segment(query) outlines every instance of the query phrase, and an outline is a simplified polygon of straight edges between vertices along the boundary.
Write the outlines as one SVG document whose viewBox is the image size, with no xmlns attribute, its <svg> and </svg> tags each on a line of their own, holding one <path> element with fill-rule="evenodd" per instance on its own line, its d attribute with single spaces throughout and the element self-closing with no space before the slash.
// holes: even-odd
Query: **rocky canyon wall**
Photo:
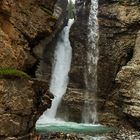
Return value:
<svg viewBox="0 0 140 140">
<path fill-rule="evenodd" d="M 84 106 L 84 95 L 86 90 L 85 89 L 84 74 L 86 62 L 86 45 L 87 41 L 88 29 L 87 24 L 88 26 L 88 21 L 90 5 L 90 1 L 84 0 L 80 1 L 76 1 L 76 6 L 75 4 L 76 10 L 76 18 L 74 23 L 71 28 L 70 34 L 70 38 L 72 49 L 72 59 L 71 70 L 69 74 L 69 83 L 67 92 L 64 96 L 62 100 L 61 104 L 59 108 L 58 115 L 67 120 L 77 122 L 81 122 L 82 116 L 82 110 Z"/>
<path fill-rule="evenodd" d="M 116 77 L 117 82 L 115 90 L 112 92 L 116 95 L 117 99 L 116 103 L 118 108 L 117 107 L 118 113 L 117 113 L 122 119 L 126 120 L 131 123 L 134 127 L 139 129 L 140 125 L 140 29 L 138 33 L 137 31 L 136 43 L 135 45 L 133 58 L 129 61 L 127 65 L 123 67 L 117 75 L 117 79 Z"/>
<path fill-rule="evenodd" d="M 63 27 L 66 22 L 66 18 L 67 12 L 66 13 L 67 1 L 65 0 L 30 0 L 26 1 L 22 0 L 1 0 L 0 3 L 0 64 L 0 68 L 13 68 L 27 72 L 30 75 L 34 77 L 37 65 L 40 60 L 47 59 L 44 56 L 44 52 L 50 50 L 51 48 L 50 42 L 54 41 L 57 35 Z M 25 140 L 30 139 L 30 135 L 34 130 L 36 121 L 39 117 L 46 109 L 50 107 L 52 95 L 48 91 L 48 82 L 44 82 L 37 80 L 29 79 L 25 79 L 12 77 L 8 79 L 1 76 L 0 83 L 0 140 L 7 140 L 11 139 L 14 140 L 18 139 Z"/>
<path fill-rule="evenodd" d="M 139 1 L 132 1 L 128 0 L 122 1 L 115 1 L 112 0 L 108 1 L 99 1 L 99 22 L 100 28 L 99 33 L 100 31 L 99 46 L 99 51 L 100 55 L 98 65 L 98 83 L 99 91 L 98 95 L 101 100 L 101 102 L 99 102 L 98 108 L 102 111 L 104 115 L 100 115 L 100 120 L 103 122 L 110 121 L 106 118 L 110 118 L 110 120 L 118 120 L 118 122 L 122 120 L 123 119 L 117 118 L 112 114 L 116 114 L 118 112 L 117 107 L 115 100 L 121 100 L 121 98 L 118 98 L 117 94 L 114 94 L 113 90 L 116 86 L 116 75 L 121 69 L 124 66 L 132 59 L 133 55 L 133 51 L 135 47 L 136 41 L 137 32 L 139 31 L 140 25 L 140 12 L 139 5 L 140 5 Z M 103 119 L 105 114 L 106 117 Z M 104 99 L 104 104 L 103 102 Z"/>
<path fill-rule="evenodd" d="M 126 105 L 126 102 L 116 87 L 118 87 L 116 76 L 123 66 L 127 65 L 127 64 L 134 56 L 134 51 L 136 42 L 137 34 L 139 30 L 140 26 L 140 12 L 139 5 L 140 5 L 139 1 L 129 0 L 122 1 L 118 0 L 99 0 L 99 10 L 98 14 L 99 24 L 99 40 L 98 44 L 99 48 L 98 74 L 98 91 L 97 96 L 98 110 L 99 122 L 103 124 L 115 125 L 120 125 L 123 120 L 127 120 L 126 118 L 122 119 L 118 114 L 118 108 Z M 70 111 L 68 118 L 75 121 L 80 122 L 81 120 L 81 113 L 84 102 L 84 97 L 83 95 L 85 91 L 84 74 L 84 68 L 86 64 L 86 59 L 87 39 L 88 31 L 87 27 L 89 11 L 90 7 L 90 0 L 83 0 L 81 1 L 77 0 L 76 3 L 77 15 L 76 20 L 72 27 L 70 35 L 72 36 L 70 38 L 73 49 L 73 57 L 72 66 L 70 74 L 70 82 L 68 90 L 62 101 L 62 106 Z M 137 114 L 138 112 L 138 101 L 135 100 L 137 105 L 135 109 L 137 108 Z M 132 93 L 130 99 L 136 98 L 135 97 L 131 98 L 133 96 Z M 128 114 L 133 114 L 127 111 L 127 116 Z M 127 88 L 132 86 L 129 82 L 129 86 Z M 120 107 L 118 107 L 118 100 L 120 105 Z M 125 83 L 121 82 L 122 86 Z M 114 89 L 118 91 L 114 92 Z M 88 101 L 92 103 L 92 101 Z M 126 94 L 128 90 L 127 89 Z M 128 107 L 131 108 L 131 106 Z"/>
</svg>

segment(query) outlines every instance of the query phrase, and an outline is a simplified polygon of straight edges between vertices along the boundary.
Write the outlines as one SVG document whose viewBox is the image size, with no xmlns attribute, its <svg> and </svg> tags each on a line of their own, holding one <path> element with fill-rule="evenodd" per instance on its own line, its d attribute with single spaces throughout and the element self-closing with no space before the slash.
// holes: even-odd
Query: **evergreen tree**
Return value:
<svg viewBox="0 0 140 140">
<path fill-rule="evenodd" d="M 73 0 L 70 0 L 68 6 L 68 13 L 69 19 L 75 18 L 75 4 L 71 1 Z"/>
</svg>

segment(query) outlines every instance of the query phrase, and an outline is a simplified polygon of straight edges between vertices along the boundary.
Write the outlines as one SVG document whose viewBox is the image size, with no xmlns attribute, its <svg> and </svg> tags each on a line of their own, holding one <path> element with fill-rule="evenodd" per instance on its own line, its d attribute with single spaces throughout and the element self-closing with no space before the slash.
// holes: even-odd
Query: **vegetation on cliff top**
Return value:
<svg viewBox="0 0 140 140">
<path fill-rule="evenodd" d="M 0 77 L 8 77 L 6 76 L 11 77 L 15 77 L 22 78 L 27 79 L 25 78 L 30 79 L 31 77 L 29 75 L 22 71 L 11 68 L 0 68 Z"/>
</svg>

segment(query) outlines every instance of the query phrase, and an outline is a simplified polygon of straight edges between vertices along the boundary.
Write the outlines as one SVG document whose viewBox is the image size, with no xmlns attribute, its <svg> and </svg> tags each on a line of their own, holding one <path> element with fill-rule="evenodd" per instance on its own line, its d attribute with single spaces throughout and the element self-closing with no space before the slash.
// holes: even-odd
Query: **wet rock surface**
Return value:
<svg viewBox="0 0 140 140">
<path fill-rule="evenodd" d="M 64 118 L 69 120 L 70 121 L 81 122 L 82 116 L 82 109 L 84 105 L 84 101 L 85 85 L 85 71 L 86 63 L 87 52 L 86 54 L 87 49 L 87 45 L 88 27 L 88 21 L 90 6 L 90 1 L 86 0 L 76 1 L 76 2 L 75 8 L 76 6 L 76 18 L 74 23 L 71 28 L 70 35 L 70 39 L 73 52 L 72 59 L 71 69 L 69 73 L 69 78 L 70 76 L 69 82 L 69 86 L 68 84 L 69 89 L 67 91 L 65 96 L 63 97 L 61 105 L 59 106 L 58 113 L 58 117 L 59 115 L 62 116 Z"/>
<path fill-rule="evenodd" d="M 71 28 L 70 35 L 70 39 L 73 51 L 72 64 L 70 74 L 70 83 L 72 83 L 72 85 L 77 85 L 79 89 L 80 88 L 85 88 L 84 75 L 84 70 L 86 63 L 86 47 L 88 31 L 87 26 L 88 22 L 87 24 L 89 13 L 90 5 L 89 1 L 83 0 L 81 1 L 76 1 L 76 18 L 74 23 Z M 85 8 L 84 6 L 85 3 Z"/>
<path fill-rule="evenodd" d="M 67 121 L 79 122 L 79 124 L 82 120 L 82 112 L 84 105 L 84 100 L 85 102 L 84 95 L 86 91 L 80 89 L 70 88 L 67 90 L 67 92 L 64 96 L 58 109 L 59 110 L 57 114 L 58 117 L 62 118 Z"/>
</svg>

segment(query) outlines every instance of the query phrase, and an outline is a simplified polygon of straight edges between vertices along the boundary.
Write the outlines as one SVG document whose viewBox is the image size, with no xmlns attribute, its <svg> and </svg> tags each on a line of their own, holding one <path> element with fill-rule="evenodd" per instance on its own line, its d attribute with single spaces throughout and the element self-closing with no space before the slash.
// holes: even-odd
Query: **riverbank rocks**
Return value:
<svg viewBox="0 0 140 140">
<path fill-rule="evenodd" d="M 37 139 L 42 140 L 46 140 L 50 139 L 53 140 L 83 140 L 83 138 L 78 136 L 79 135 L 73 134 L 72 134 L 57 132 L 59 133 L 47 134 L 41 135 L 36 137 L 35 140 L 39 140 Z"/>
<path fill-rule="evenodd" d="M 109 134 L 105 135 L 110 137 L 109 140 L 139 140 L 140 138 L 140 132 L 138 131 L 136 131 L 132 129 L 127 129 L 123 127 L 122 127 L 118 129 L 112 133 L 108 135 Z"/>
<path fill-rule="evenodd" d="M 118 128 L 113 131 L 113 132 L 101 134 L 92 135 L 91 137 L 91 135 L 75 134 L 66 134 L 62 133 L 46 134 L 48 133 L 38 136 L 37 138 L 40 140 L 46 140 L 50 139 L 55 140 L 63 140 L 61 139 L 66 140 L 99 140 L 97 139 L 102 140 L 139 140 L 140 138 L 140 132 L 138 131 L 132 130 L 134 129 L 128 129 L 130 130 L 123 128 L 125 127 L 120 127 L 118 130 Z M 37 140 L 36 138 L 35 140 Z"/>
</svg>

